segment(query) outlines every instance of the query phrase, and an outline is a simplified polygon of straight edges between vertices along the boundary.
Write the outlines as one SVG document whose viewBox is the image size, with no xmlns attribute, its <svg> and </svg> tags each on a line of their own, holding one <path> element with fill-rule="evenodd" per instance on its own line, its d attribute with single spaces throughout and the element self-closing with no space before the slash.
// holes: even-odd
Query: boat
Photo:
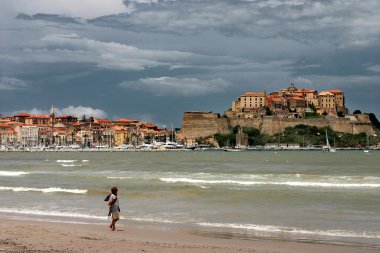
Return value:
<svg viewBox="0 0 380 253">
<path fill-rule="evenodd" d="M 231 152 L 236 152 L 243 151 L 247 150 L 247 147 L 238 145 L 232 148 L 227 148 L 223 149 L 224 151 Z"/>
<path fill-rule="evenodd" d="M 366 142 L 366 146 L 364 150 L 364 153 L 370 153 L 369 144 L 369 135 L 367 134 Z"/>
<path fill-rule="evenodd" d="M 327 130 L 326 131 L 326 145 L 322 147 L 322 151 L 325 152 L 336 152 L 336 149 L 330 145 L 328 137 Z"/>
</svg>

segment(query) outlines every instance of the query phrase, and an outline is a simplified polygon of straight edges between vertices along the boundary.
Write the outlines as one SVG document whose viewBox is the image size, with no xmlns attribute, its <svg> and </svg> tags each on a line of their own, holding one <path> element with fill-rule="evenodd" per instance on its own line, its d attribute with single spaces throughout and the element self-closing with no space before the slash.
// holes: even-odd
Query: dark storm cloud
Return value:
<svg viewBox="0 0 380 253">
<path fill-rule="evenodd" d="M 29 15 L 22 13 L 21 13 L 16 16 L 16 19 L 30 21 L 38 21 L 36 20 L 42 21 L 53 22 L 57 23 L 76 24 L 82 24 L 83 22 L 82 20 L 60 15 L 52 14 L 40 14 L 40 13 L 33 15 Z"/>
<path fill-rule="evenodd" d="M 380 18 L 376 11 L 380 8 L 380 2 L 373 0 L 230 0 L 97 0 L 97 5 L 89 5 L 93 0 L 87 0 L 79 2 L 72 0 L 61 2 L 35 0 L 27 6 L 22 0 L 14 0 L 3 7 L 12 6 L 11 11 L 0 14 L 0 76 L 2 80 L 0 98 L 0 111 L 10 112 L 36 107 L 35 111 L 48 110 L 53 102 L 60 108 L 88 108 L 101 111 L 110 118 L 133 115 L 165 124 L 172 122 L 178 127 L 183 111 L 200 110 L 221 112 L 230 107 L 231 100 L 247 91 L 273 91 L 289 86 L 290 81 L 295 81 L 298 88 L 311 88 L 321 91 L 335 88 L 344 90 L 350 110 L 357 109 L 378 112 L 380 108 L 375 97 L 379 95 L 380 51 Z"/>
<path fill-rule="evenodd" d="M 358 0 L 327 0 L 323 1 L 313 0 L 269 0 L 235 1 L 212 0 L 206 1 L 183 0 L 171 1 L 137 1 L 123 1 L 126 5 L 135 7 L 133 12 L 111 15 L 89 20 L 92 24 L 117 28 L 125 30 L 174 33 L 179 34 L 195 34 L 207 32 L 213 30 L 225 34 L 239 36 L 252 36 L 258 38 L 285 37 L 306 43 L 313 43 L 317 41 L 326 41 L 341 47 L 374 45 L 379 41 L 380 29 L 380 20 L 376 10 L 380 9 L 380 1 L 368 1 L 364 4 Z"/>
</svg>

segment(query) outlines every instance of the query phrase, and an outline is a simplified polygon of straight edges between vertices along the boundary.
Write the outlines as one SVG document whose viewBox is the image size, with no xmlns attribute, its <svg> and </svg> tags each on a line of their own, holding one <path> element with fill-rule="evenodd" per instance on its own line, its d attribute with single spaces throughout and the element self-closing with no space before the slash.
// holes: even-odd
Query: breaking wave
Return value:
<svg viewBox="0 0 380 253">
<path fill-rule="evenodd" d="M 257 181 L 235 180 L 209 180 L 203 179 L 181 178 L 160 178 L 161 181 L 169 183 L 181 183 L 196 184 L 227 185 L 242 185 L 246 186 L 265 185 L 285 186 L 296 187 L 307 187 L 328 188 L 380 188 L 380 183 L 353 183 L 331 182 L 307 181 Z"/>
<path fill-rule="evenodd" d="M 96 220 L 104 220 L 108 219 L 104 216 L 88 215 L 80 213 L 72 212 L 49 211 L 35 210 L 26 209 L 10 208 L 0 208 L 0 213 L 9 213 L 23 215 L 30 215 L 47 216 L 51 217 L 52 216 L 56 217 L 75 218 L 98 219 Z"/>
<path fill-rule="evenodd" d="M 78 161 L 76 160 L 56 160 L 57 163 L 72 163 Z"/>
<path fill-rule="evenodd" d="M 268 225 L 243 224 L 224 223 L 198 223 L 198 225 L 203 226 L 221 228 L 241 229 L 251 231 L 269 233 L 279 233 L 301 235 L 323 236 L 332 237 L 359 238 L 374 239 L 380 239 L 380 233 L 376 232 L 369 232 L 346 230 L 306 230 L 301 228 L 291 227 L 274 226 Z"/>
<path fill-rule="evenodd" d="M 23 192 L 34 192 L 53 193 L 67 193 L 80 194 L 84 194 L 88 192 L 87 190 L 75 189 L 64 189 L 56 187 L 44 188 L 36 188 L 18 187 L 0 187 L 0 191 L 4 191 Z"/>
<path fill-rule="evenodd" d="M 0 176 L 20 176 L 30 174 L 29 172 L 19 171 L 0 171 Z"/>
</svg>

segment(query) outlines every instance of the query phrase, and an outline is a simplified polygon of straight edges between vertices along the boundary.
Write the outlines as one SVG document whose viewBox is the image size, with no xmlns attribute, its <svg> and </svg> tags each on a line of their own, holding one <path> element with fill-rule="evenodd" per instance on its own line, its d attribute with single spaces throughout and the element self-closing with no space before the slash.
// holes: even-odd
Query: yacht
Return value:
<svg viewBox="0 0 380 253">
<path fill-rule="evenodd" d="M 322 151 L 325 152 L 336 152 L 336 149 L 330 145 L 328 137 L 327 130 L 326 131 L 326 145 L 322 147 Z"/>
</svg>

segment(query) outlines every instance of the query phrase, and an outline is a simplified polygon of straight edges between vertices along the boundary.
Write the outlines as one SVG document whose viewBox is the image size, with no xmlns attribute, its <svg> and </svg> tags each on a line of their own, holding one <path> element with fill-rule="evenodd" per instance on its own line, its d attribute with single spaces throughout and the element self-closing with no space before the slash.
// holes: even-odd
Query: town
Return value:
<svg viewBox="0 0 380 253">
<path fill-rule="evenodd" d="M 267 91 L 255 92 L 246 92 L 233 101 L 231 107 L 222 114 L 211 112 L 188 111 L 184 113 L 180 133 L 186 145 L 195 145 L 201 141 L 205 143 L 209 143 L 213 145 L 224 145 L 224 142 L 217 143 L 216 135 L 223 136 L 231 143 L 239 144 L 245 146 L 250 144 L 246 141 L 240 141 L 248 138 L 240 131 L 239 135 L 231 130 L 238 128 L 244 128 L 248 131 L 256 131 L 266 136 L 260 145 L 266 145 L 268 141 L 272 141 L 278 135 L 283 135 L 287 129 L 299 126 L 316 127 L 320 129 L 338 132 L 340 137 L 344 134 L 352 135 L 352 138 L 359 134 L 376 137 L 379 126 L 373 124 L 378 122 L 374 114 L 366 114 L 356 110 L 351 115 L 346 107 L 344 91 L 335 89 L 319 92 L 317 90 L 303 89 L 298 89 L 293 81 L 289 87 L 267 94 Z M 291 143 L 292 146 L 304 146 L 300 143 Z M 309 145 L 321 145 L 320 141 L 317 143 L 312 143 Z M 288 142 L 281 145 L 286 147 L 290 145 Z M 345 142 L 343 146 L 353 145 Z M 355 146 L 362 145 L 356 143 Z M 278 142 L 277 147 L 281 146 Z"/>
<path fill-rule="evenodd" d="M 288 88 L 275 92 L 273 92 L 267 95 L 265 91 L 259 92 L 247 92 L 237 98 L 239 99 L 233 101 L 231 109 L 225 112 L 226 116 L 231 118 L 235 117 L 242 118 L 252 118 L 267 115 L 273 115 L 282 118 L 302 118 L 315 115 L 324 115 L 344 117 L 344 116 L 348 115 L 348 110 L 345 105 L 345 99 L 344 92 L 340 90 L 334 90 L 324 91 L 319 93 L 315 90 L 305 89 L 298 89 L 293 81 Z"/>
<path fill-rule="evenodd" d="M 50 115 L 33 115 L 26 113 L 20 113 L 14 116 L 0 117 L 0 145 L 3 150 L 18 149 L 18 150 L 43 149 L 57 149 L 74 150 L 86 148 L 91 149 L 100 150 L 116 148 L 121 149 L 129 149 L 133 147 L 145 148 L 164 148 L 168 149 L 177 147 L 173 141 L 174 137 L 174 130 L 161 129 L 155 124 L 130 119 L 122 118 L 113 121 L 106 119 L 100 119 L 91 117 L 79 119 L 73 116 L 67 115 L 56 116 L 54 108 L 52 105 Z"/>
<path fill-rule="evenodd" d="M 355 134 L 365 133 L 367 135 L 376 136 L 376 131 L 368 115 L 360 113 L 349 114 L 345 104 L 344 92 L 340 90 L 323 91 L 319 93 L 315 90 L 298 89 L 293 82 L 287 88 L 267 94 L 266 91 L 258 92 L 246 92 L 233 101 L 231 107 L 222 114 L 210 112 L 185 112 L 182 123 L 181 129 L 161 129 L 155 124 L 124 118 L 111 120 L 84 116 L 80 119 L 70 115 L 55 115 L 54 105 L 50 111 L 50 115 L 33 115 L 26 113 L 19 113 L 15 115 L 0 117 L 0 150 L 77 150 L 81 149 L 104 150 L 128 150 L 133 149 L 154 150 L 180 149 L 202 147 L 200 138 L 211 138 L 205 143 L 220 147 L 214 138 L 215 134 L 229 134 L 235 126 L 258 129 L 262 133 L 271 136 L 284 132 L 287 127 L 302 125 L 321 127 L 328 127 L 335 131 L 344 133 Z M 246 139 L 240 131 L 238 139 Z M 245 147 L 248 142 L 243 142 Z"/>
</svg>

